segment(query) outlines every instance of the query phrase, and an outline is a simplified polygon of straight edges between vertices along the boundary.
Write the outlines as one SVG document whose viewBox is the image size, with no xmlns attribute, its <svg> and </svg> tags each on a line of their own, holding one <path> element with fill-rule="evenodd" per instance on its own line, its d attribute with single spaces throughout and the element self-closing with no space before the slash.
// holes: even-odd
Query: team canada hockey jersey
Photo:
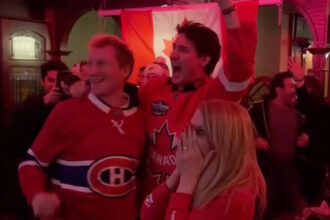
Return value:
<svg viewBox="0 0 330 220">
<path fill-rule="evenodd" d="M 248 13 L 257 10 L 257 3 L 247 3 L 238 15 L 241 21 L 240 28 L 222 30 L 222 65 L 218 76 L 212 79 L 207 77 L 195 84 L 187 85 L 182 92 L 178 91 L 175 85 L 172 84 L 170 78 L 166 79 L 158 79 L 150 82 L 144 87 L 140 88 L 139 93 L 141 101 L 145 106 L 147 117 L 147 130 L 150 140 L 150 145 L 148 149 L 148 160 L 147 164 L 148 170 L 145 181 L 146 193 L 150 193 L 155 187 L 163 182 L 172 172 L 175 167 L 175 152 L 177 140 L 180 134 L 186 127 L 194 113 L 204 100 L 215 99 L 224 99 L 232 101 L 239 101 L 245 92 L 254 73 L 254 59 L 256 47 L 256 17 L 248 16 Z"/>
<path fill-rule="evenodd" d="M 56 192 L 61 201 L 60 208 L 54 219 L 69 220 L 89 220 L 93 219 L 102 220 L 127 220 L 135 220 L 137 215 L 136 204 L 136 180 L 135 173 L 143 152 L 145 132 L 141 109 L 136 106 L 131 106 L 122 109 L 109 107 L 92 94 L 89 94 L 88 98 L 82 100 L 74 99 L 58 104 L 47 120 L 36 140 L 28 151 L 26 160 L 19 165 L 19 173 L 20 183 L 28 202 L 31 203 L 33 196 L 40 192 L 49 191 Z"/>
</svg>

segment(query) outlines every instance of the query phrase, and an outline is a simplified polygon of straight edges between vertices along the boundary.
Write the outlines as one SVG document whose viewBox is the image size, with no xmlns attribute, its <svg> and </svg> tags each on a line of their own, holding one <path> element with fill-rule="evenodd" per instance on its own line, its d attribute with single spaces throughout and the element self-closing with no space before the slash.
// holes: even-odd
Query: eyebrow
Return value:
<svg viewBox="0 0 330 220">
<path fill-rule="evenodd" d="M 185 46 L 179 45 L 178 48 L 180 49 L 189 50 L 189 48 Z"/>
</svg>

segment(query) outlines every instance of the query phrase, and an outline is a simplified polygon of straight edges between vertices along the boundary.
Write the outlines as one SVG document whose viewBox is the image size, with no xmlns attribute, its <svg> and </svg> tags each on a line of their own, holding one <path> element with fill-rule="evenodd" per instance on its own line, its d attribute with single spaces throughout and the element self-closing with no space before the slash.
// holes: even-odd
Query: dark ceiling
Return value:
<svg viewBox="0 0 330 220">
<path fill-rule="evenodd" d="M 27 4 L 33 6 L 31 7 L 49 6 L 53 7 L 74 8 L 81 8 L 96 9 L 96 10 L 101 8 L 104 9 L 118 9 L 127 8 L 140 7 L 157 6 L 166 4 L 173 1 L 169 0 L 25 0 L 29 3 Z"/>
</svg>

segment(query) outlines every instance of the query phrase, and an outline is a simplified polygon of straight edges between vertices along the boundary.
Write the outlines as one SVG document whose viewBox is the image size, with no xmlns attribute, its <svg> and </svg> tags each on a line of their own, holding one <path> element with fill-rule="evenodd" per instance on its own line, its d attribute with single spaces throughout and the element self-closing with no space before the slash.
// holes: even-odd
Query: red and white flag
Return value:
<svg viewBox="0 0 330 220">
<path fill-rule="evenodd" d="M 209 3 L 205 4 L 185 5 L 162 7 L 122 10 L 121 15 L 122 37 L 133 51 L 135 59 L 135 65 L 133 73 L 129 80 L 131 82 L 136 82 L 137 74 L 140 67 L 145 66 L 154 61 L 155 57 L 160 56 L 164 56 L 170 69 L 170 61 L 169 57 L 171 53 L 173 44 L 176 34 L 176 26 L 183 23 L 186 20 L 202 23 L 216 32 L 221 42 L 224 35 L 224 22 L 219 7 L 217 3 Z M 241 21 L 256 23 L 257 8 L 258 4 L 256 0 L 236 2 L 236 9 Z M 214 71 L 213 75 L 217 75 L 219 72 L 221 62 L 219 61 Z M 222 57 L 225 56 L 225 48 L 222 44 Z"/>
</svg>

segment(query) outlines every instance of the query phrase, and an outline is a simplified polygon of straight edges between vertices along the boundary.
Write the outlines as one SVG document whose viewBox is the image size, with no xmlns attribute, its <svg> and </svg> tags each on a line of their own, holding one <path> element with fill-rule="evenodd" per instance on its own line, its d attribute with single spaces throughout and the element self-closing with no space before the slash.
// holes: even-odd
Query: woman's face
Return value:
<svg viewBox="0 0 330 220">
<path fill-rule="evenodd" d="M 197 110 L 192 117 L 190 122 L 192 129 L 196 131 L 196 134 L 198 143 L 200 150 L 204 157 L 207 155 L 210 150 L 210 148 L 209 143 L 207 139 L 205 123 L 204 122 L 201 111 L 199 110 Z"/>
</svg>

